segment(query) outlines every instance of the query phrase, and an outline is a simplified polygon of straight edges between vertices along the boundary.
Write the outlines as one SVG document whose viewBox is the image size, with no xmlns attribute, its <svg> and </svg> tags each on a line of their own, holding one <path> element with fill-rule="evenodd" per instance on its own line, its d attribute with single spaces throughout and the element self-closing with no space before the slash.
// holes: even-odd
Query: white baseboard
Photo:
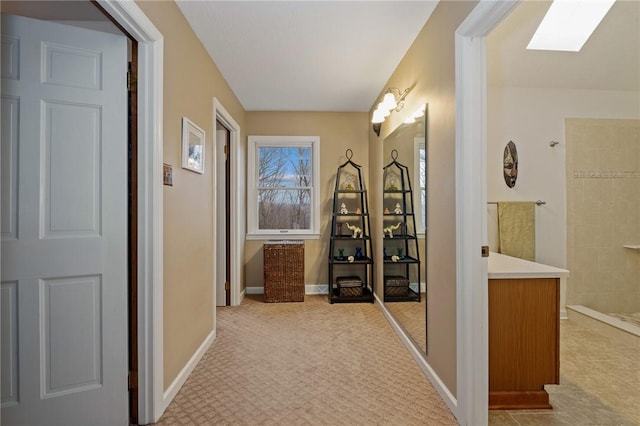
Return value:
<svg viewBox="0 0 640 426">
<path fill-rule="evenodd" d="M 305 295 L 324 295 L 328 294 L 328 285 L 324 284 L 309 284 L 305 286 Z M 245 287 L 246 294 L 256 295 L 260 294 L 264 294 L 264 287 L 260 286 L 260 287 Z"/>
<path fill-rule="evenodd" d="M 328 293 L 328 285 L 326 284 L 319 284 L 315 285 L 305 285 L 305 294 L 308 295 L 327 295 Z"/>
<path fill-rule="evenodd" d="M 187 379 L 215 339 L 216 335 L 216 331 L 214 329 L 206 338 L 171 384 L 163 393 L 163 406 L 161 412 L 164 412 L 171 402 L 175 397 L 182 386 L 183 386 Z"/>
<path fill-rule="evenodd" d="M 424 355 L 416 346 L 403 329 L 398 323 L 375 293 L 376 303 L 391 326 L 414 359 L 418 366 L 438 393 L 453 414 L 457 413 L 457 400 L 437 374 L 427 362 Z"/>
</svg>

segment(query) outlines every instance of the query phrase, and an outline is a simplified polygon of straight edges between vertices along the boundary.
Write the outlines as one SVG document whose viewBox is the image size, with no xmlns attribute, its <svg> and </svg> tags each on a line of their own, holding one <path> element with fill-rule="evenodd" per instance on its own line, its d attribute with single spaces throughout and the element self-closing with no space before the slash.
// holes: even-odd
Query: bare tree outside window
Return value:
<svg viewBox="0 0 640 426">
<path fill-rule="evenodd" d="M 311 216 L 310 205 L 312 180 L 311 179 L 311 159 L 312 151 L 311 147 L 291 147 L 261 146 L 258 150 L 258 229 L 262 230 L 301 229 L 310 229 Z"/>
</svg>

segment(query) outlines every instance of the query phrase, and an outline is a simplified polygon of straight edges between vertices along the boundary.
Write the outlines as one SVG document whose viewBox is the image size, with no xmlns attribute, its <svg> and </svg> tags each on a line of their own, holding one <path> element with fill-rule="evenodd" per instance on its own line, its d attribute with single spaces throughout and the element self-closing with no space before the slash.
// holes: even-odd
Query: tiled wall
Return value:
<svg viewBox="0 0 640 426">
<path fill-rule="evenodd" d="M 567 266 L 571 273 L 567 290 L 567 304 L 580 304 L 604 313 L 621 312 L 640 312 L 640 250 L 626 249 L 624 245 L 640 245 L 640 120 L 566 119 L 565 124 L 565 133 L 567 169 Z"/>
</svg>

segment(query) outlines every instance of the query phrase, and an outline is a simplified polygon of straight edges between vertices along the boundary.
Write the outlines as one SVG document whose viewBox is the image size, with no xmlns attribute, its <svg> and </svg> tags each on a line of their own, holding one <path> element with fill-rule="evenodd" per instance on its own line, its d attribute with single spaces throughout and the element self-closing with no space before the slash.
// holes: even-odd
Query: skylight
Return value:
<svg viewBox="0 0 640 426">
<path fill-rule="evenodd" d="M 615 0 L 554 0 L 527 47 L 531 50 L 546 50 L 578 52 L 591 35 L 612 6 Z"/>
</svg>

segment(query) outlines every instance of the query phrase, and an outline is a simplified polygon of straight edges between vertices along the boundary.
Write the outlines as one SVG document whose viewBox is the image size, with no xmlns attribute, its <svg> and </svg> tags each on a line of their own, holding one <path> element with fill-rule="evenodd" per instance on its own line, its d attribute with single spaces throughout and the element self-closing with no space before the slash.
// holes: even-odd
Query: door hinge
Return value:
<svg viewBox="0 0 640 426">
<path fill-rule="evenodd" d="M 137 77 L 130 72 L 127 72 L 127 89 L 129 92 L 133 92 L 137 90 Z"/>
<path fill-rule="evenodd" d="M 129 371 L 128 376 L 128 390 L 137 389 L 138 385 L 138 375 L 136 371 Z"/>
<path fill-rule="evenodd" d="M 225 283 L 225 289 L 226 291 L 230 290 L 230 284 L 227 280 Z"/>
<path fill-rule="evenodd" d="M 228 156 L 228 146 L 226 143 L 224 146 L 224 155 L 227 156 Z"/>
<path fill-rule="evenodd" d="M 489 246 L 484 245 L 484 246 L 481 247 L 481 251 L 482 257 L 489 257 Z"/>
</svg>

